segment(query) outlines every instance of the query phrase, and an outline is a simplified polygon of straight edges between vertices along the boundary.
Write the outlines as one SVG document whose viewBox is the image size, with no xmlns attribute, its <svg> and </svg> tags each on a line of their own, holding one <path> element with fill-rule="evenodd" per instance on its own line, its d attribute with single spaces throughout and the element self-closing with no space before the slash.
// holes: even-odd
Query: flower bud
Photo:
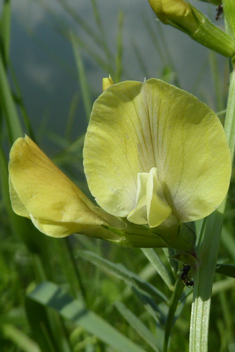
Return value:
<svg viewBox="0 0 235 352">
<path fill-rule="evenodd" d="M 149 0 L 150 5 L 157 16 L 164 24 L 168 24 L 186 33 L 193 39 L 203 45 L 227 57 L 231 57 L 235 55 L 235 40 L 229 35 L 225 33 L 210 22 L 206 16 L 189 3 L 182 0 Z M 235 2 L 232 0 L 227 0 L 228 3 L 233 3 L 233 7 L 235 7 Z M 235 20 L 234 22 L 234 31 L 235 29 Z M 231 17 L 233 12 L 231 10 Z"/>
<path fill-rule="evenodd" d="M 103 92 L 112 85 L 114 84 L 114 83 L 111 76 L 109 75 L 108 79 L 107 77 L 103 78 L 102 82 Z"/>
</svg>

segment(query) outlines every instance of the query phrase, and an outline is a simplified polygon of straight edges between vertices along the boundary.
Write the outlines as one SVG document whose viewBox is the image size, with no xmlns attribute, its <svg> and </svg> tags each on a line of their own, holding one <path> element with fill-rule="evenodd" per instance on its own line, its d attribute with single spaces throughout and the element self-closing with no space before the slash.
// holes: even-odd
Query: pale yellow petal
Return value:
<svg viewBox="0 0 235 352">
<path fill-rule="evenodd" d="M 112 85 L 114 84 L 114 83 L 111 76 L 109 74 L 109 77 L 107 77 L 103 78 L 102 83 L 103 91 L 104 91 Z"/>
<path fill-rule="evenodd" d="M 167 219 L 170 214 L 171 214 L 172 210 L 165 198 L 163 188 L 158 179 L 157 172 L 157 168 L 152 168 L 150 171 L 148 179 L 146 196 L 147 200 L 147 207 L 148 223 L 150 227 L 155 227 L 160 225 L 163 221 Z"/>
<path fill-rule="evenodd" d="M 163 189 L 158 179 L 157 174 L 157 168 L 152 168 L 149 173 L 138 173 L 137 190 L 137 197 L 136 204 L 135 208 L 131 211 L 127 218 L 131 222 L 137 224 L 148 225 L 151 227 L 155 227 L 159 225 L 170 215 L 172 211 L 164 196 Z"/>
<path fill-rule="evenodd" d="M 100 206 L 110 213 L 117 216 L 127 216 L 135 209 L 138 190 L 138 173 L 149 173 L 152 168 L 157 168 L 159 182 L 163 189 L 164 198 L 175 216 L 181 221 L 192 221 L 208 215 L 221 203 L 226 194 L 229 184 L 231 170 L 230 163 L 230 155 L 222 125 L 214 112 L 189 93 L 156 79 L 152 79 L 143 83 L 127 81 L 112 86 L 99 97 L 94 105 L 88 130 L 85 140 L 84 155 L 84 165 L 89 187 Z M 156 212 L 162 210 L 156 206 Z M 155 218 L 152 212 L 151 219 Z M 138 212 L 142 211 L 140 206 Z"/>
<path fill-rule="evenodd" d="M 119 236 L 118 236 L 107 228 L 103 227 L 104 226 L 88 225 L 79 224 L 76 222 L 71 222 L 67 223 L 63 222 L 57 222 L 50 220 L 51 221 L 40 219 L 36 219 L 31 215 L 30 217 L 35 227 L 41 232 L 52 237 L 65 237 L 69 234 L 76 233 L 86 235 L 91 237 L 100 238 L 106 240 L 117 242 L 119 241 Z"/>
<path fill-rule="evenodd" d="M 147 191 L 148 173 L 139 173 L 137 176 L 137 196 L 135 208 L 131 211 L 127 218 L 130 222 L 141 225 L 147 225 L 148 223 L 147 208 L 147 199 L 146 195 Z"/>
<path fill-rule="evenodd" d="M 9 178 L 12 206 L 14 211 L 19 215 L 31 218 L 40 230 L 40 224 L 44 224 L 44 228 L 43 232 L 51 236 L 59 237 L 82 231 L 86 226 L 90 227 L 104 225 L 108 226 L 110 218 L 116 224 L 119 220 L 114 219 L 97 208 L 50 160 L 27 135 L 25 138 L 19 138 L 14 144 L 11 150 L 9 168 Z"/>
<path fill-rule="evenodd" d="M 175 87 L 160 81 L 152 79 L 147 82 L 145 87 L 148 107 L 150 116 L 153 121 L 153 125 L 157 125 L 154 146 L 159 179 L 164 188 L 165 197 L 179 219 L 184 222 L 196 220 L 206 216 L 216 209 L 226 195 L 230 181 L 231 169 L 230 153 L 222 126 L 216 114 L 207 106 L 192 95 Z"/>
<path fill-rule="evenodd" d="M 137 189 L 137 174 L 143 172 L 149 172 L 151 168 L 155 166 L 155 161 L 152 140 L 153 137 L 150 122 L 148 118 L 148 108 L 144 94 L 141 93 L 142 89 L 142 83 L 138 82 L 129 81 L 110 86 L 97 100 L 94 105 L 87 133 L 85 138 L 84 153 L 84 165 L 89 187 L 91 192 L 95 197 L 99 205 L 108 212 L 114 215 L 123 217 L 128 215 L 135 208 Z"/>
<path fill-rule="evenodd" d="M 19 197 L 16 191 L 15 190 L 10 178 L 9 179 L 9 189 L 11 201 L 12 208 L 14 212 L 18 215 L 25 217 L 30 218 L 30 216 L 27 210 L 22 202 Z"/>
</svg>

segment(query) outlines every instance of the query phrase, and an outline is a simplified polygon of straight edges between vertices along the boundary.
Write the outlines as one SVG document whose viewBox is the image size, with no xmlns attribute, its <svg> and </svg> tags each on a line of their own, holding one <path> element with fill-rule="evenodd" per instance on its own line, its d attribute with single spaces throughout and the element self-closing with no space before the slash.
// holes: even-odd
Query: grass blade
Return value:
<svg viewBox="0 0 235 352">
<path fill-rule="evenodd" d="M 4 63 L 2 55 L 0 55 L 0 103 L 3 113 L 5 116 L 7 127 L 9 139 L 12 144 L 18 137 L 22 137 L 23 136 L 23 132 L 21 126 L 15 106 L 8 81 L 6 71 L 5 73 Z"/>
<path fill-rule="evenodd" d="M 123 47 L 122 40 L 123 20 L 123 12 L 120 11 L 118 17 L 118 26 L 117 43 L 117 47 L 116 64 L 116 72 L 115 83 L 117 83 L 121 81 L 122 71 L 123 71 L 122 62 Z"/>
<path fill-rule="evenodd" d="M 41 351 L 53 352 L 57 352 L 57 348 L 51 328 L 49 320 L 47 315 L 46 308 L 41 306 L 37 301 L 26 298 L 25 303 L 25 308 L 27 316 L 28 321 L 32 332 L 33 337 L 40 347 Z"/>
<path fill-rule="evenodd" d="M 151 76 L 148 69 L 148 65 L 145 62 L 142 54 L 140 50 L 136 44 L 134 40 L 132 40 L 132 47 L 137 61 L 140 69 L 141 74 L 146 78 L 150 78 Z"/>
<path fill-rule="evenodd" d="M 79 45 L 75 35 L 73 32 L 70 32 L 70 38 L 72 45 L 74 53 L 76 63 L 78 71 L 79 80 L 81 88 L 83 101 L 84 104 L 87 121 L 89 121 L 92 105 L 91 100 L 90 93 L 87 82 L 85 70 L 82 59 Z"/>
<path fill-rule="evenodd" d="M 36 287 L 28 296 L 28 300 L 36 301 L 44 306 L 49 307 L 55 310 L 64 318 L 73 321 L 76 325 L 81 326 L 88 332 L 98 337 L 98 338 L 118 351 L 129 352 L 143 352 L 145 351 L 123 335 L 92 311 L 85 309 L 83 305 L 80 301 L 72 299 L 69 295 L 61 290 L 60 287 L 53 283 L 49 282 L 43 282 Z"/>
<path fill-rule="evenodd" d="M 184 285 L 180 278 L 179 278 L 177 282 L 176 281 L 175 289 L 172 295 L 166 322 L 165 331 L 165 335 L 163 352 L 167 352 L 168 350 L 168 346 L 171 334 L 172 327 L 175 320 L 177 307 L 178 307 L 180 300 L 184 287 Z"/>
<path fill-rule="evenodd" d="M 0 30 L 1 46 L 4 63 L 5 66 L 7 66 L 9 60 L 10 40 L 11 19 L 11 7 L 10 0 L 5 0 L 3 5 L 2 12 Z"/>
<path fill-rule="evenodd" d="M 149 283 L 142 279 L 138 276 L 128 270 L 121 264 L 112 263 L 106 259 L 104 259 L 96 254 L 88 251 L 78 251 L 78 255 L 94 264 L 94 265 L 98 266 L 103 270 L 108 272 L 123 280 L 137 289 L 147 292 L 147 293 L 156 297 L 162 301 L 167 302 L 167 297 L 159 290 Z"/>
<path fill-rule="evenodd" d="M 235 267 L 234 265 L 220 264 L 218 262 L 216 269 L 216 273 L 222 274 L 227 276 L 235 278 Z"/>
<path fill-rule="evenodd" d="M 102 20 L 101 20 L 97 5 L 97 0 L 91 0 L 92 4 L 93 12 L 96 22 L 98 28 L 100 33 L 101 41 L 102 46 L 107 58 L 108 62 L 111 64 L 112 64 L 113 58 L 111 52 L 109 51 L 105 35 L 105 31 L 103 29 Z M 109 73 L 112 75 L 112 72 Z"/>
<path fill-rule="evenodd" d="M 158 344 L 158 340 L 157 342 L 156 338 L 147 327 L 143 324 L 141 320 L 128 309 L 124 304 L 120 302 L 116 302 L 115 305 L 118 310 L 120 313 L 128 322 L 135 331 L 151 346 L 154 351 L 159 352 L 159 350 L 157 346 Z"/>
<path fill-rule="evenodd" d="M 65 12 L 66 12 L 74 19 L 76 23 L 78 23 L 87 35 L 94 40 L 94 42 L 102 48 L 102 41 L 95 31 L 88 25 L 88 21 L 78 14 L 75 10 L 75 9 L 70 6 L 67 1 L 63 0 L 57 0 L 58 3 L 64 8 Z"/>
<path fill-rule="evenodd" d="M 235 245 L 234 236 L 227 230 L 225 226 L 224 226 L 222 230 L 222 232 L 221 241 L 224 246 L 230 255 L 233 259 L 234 262 L 235 260 Z"/>
<path fill-rule="evenodd" d="M 159 257 L 153 249 L 147 249 L 143 248 L 142 251 L 150 262 L 154 267 L 163 280 L 171 291 L 173 290 L 174 280 L 173 276 L 172 276 L 163 263 Z"/>
<path fill-rule="evenodd" d="M 28 352 L 39 352 L 41 351 L 36 343 L 32 340 L 23 332 L 14 326 L 10 324 L 6 324 L 2 326 L 2 332 L 5 337 L 13 342 L 21 351 Z"/>
</svg>

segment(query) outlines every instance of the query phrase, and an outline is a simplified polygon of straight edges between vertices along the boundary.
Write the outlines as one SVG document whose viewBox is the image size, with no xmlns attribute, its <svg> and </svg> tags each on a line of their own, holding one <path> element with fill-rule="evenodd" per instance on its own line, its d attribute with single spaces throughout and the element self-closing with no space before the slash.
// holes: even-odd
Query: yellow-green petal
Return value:
<svg viewBox="0 0 235 352">
<path fill-rule="evenodd" d="M 103 78 L 102 83 L 103 91 L 104 91 L 112 85 L 114 84 L 114 83 L 111 76 L 109 74 L 109 77 L 107 77 Z"/>
<path fill-rule="evenodd" d="M 98 204 L 108 212 L 117 216 L 125 217 L 133 210 L 136 205 L 137 183 L 137 174 L 143 172 L 149 172 L 155 164 L 152 146 L 150 126 L 147 120 L 140 117 L 147 114 L 147 107 L 144 96 L 141 93 L 142 83 L 138 82 L 129 81 L 110 86 L 97 100 L 94 104 L 85 140 L 84 149 L 84 164 L 86 176 L 91 193 L 95 196 Z"/>
<path fill-rule="evenodd" d="M 75 232 L 90 234 L 92 230 L 94 235 L 98 227 L 102 225 L 109 226 L 109 220 L 115 225 L 120 226 L 119 220 L 112 217 L 97 208 L 50 160 L 27 135 L 25 138 L 19 138 L 13 145 L 10 153 L 9 174 L 10 193 L 13 210 L 19 215 L 30 218 L 38 229 L 49 236 L 58 237 L 63 237 Z M 101 230 L 105 232 L 106 230 L 102 228 Z"/>
<path fill-rule="evenodd" d="M 175 216 L 181 221 L 185 222 L 200 219 L 211 213 L 222 201 L 228 189 L 231 171 L 229 150 L 223 128 L 216 114 L 208 107 L 191 94 L 177 88 L 159 80 L 151 79 L 144 83 L 128 81 L 110 86 L 95 102 L 85 140 L 84 153 L 84 165 L 89 187 L 98 204 L 108 212 L 117 216 L 128 216 L 138 205 L 138 173 L 149 173 L 152 168 L 157 168 L 158 178 L 163 190 L 164 198 Z"/>
<path fill-rule="evenodd" d="M 157 168 L 152 168 L 149 173 L 139 173 L 137 176 L 137 195 L 136 206 L 127 217 L 129 221 L 137 224 L 148 225 L 151 227 L 155 227 L 160 225 L 171 213 L 172 211 L 164 196 L 163 189 L 158 179 L 157 174 Z"/>
</svg>

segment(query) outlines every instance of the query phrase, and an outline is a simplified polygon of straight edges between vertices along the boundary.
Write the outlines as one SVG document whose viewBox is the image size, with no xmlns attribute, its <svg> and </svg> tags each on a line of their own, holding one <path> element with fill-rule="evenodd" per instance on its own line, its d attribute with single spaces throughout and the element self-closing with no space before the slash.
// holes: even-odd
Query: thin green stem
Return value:
<svg viewBox="0 0 235 352">
<path fill-rule="evenodd" d="M 232 69 L 233 67 L 230 77 L 230 85 L 228 101 L 227 108 L 225 123 L 224 130 L 225 128 L 225 133 L 227 137 L 230 150 L 231 154 L 231 161 L 233 162 L 234 157 L 235 141 L 235 61 L 233 57 L 233 63 L 232 61 L 233 66 Z"/>
<path fill-rule="evenodd" d="M 164 343 L 163 352 L 167 352 L 168 348 L 169 339 L 170 339 L 171 332 L 175 317 L 175 313 L 183 291 L 184 287 L 184 285 L 180 278 L 178 278 L 178 279 L 175 286 L 174 291 L 172 295 L 171 300 L 169 305 L 169 309 L 166 321 L 165 333 L 164 338 Z"/>
<path fill-rule="evenodd" d="M 69 238 L 65 238 L 65 240 L 70 258 L 77 280 L 78 283 L 80 288 L 81 294 L 83 301 L 83 302 L 87 307 L 88 305 L 88 304 L 86 292 L 78 267 L 74 257 L 74 255 L 71 243 Z"/>
<path fill-rule="evenodd" d="M 115 80 L 116 82 L 120 82 L 121 81 L 122 71 L 123 71 L 122 62 L 123 46 L 122 39 L 123 21 L 123 14 L 120 10 L 118 17 L 118 25 L 117 44 L 117 50 L 116 61 L 116 75 Z"/>
<path fill-rule="evenodd" d="M 198 263 L 194 280 L 194 285 L 195 283 L 191 318 L 190 335 L 190 352 L 207 352 L 208 348 L 208 336 L 209 322 L 210 306 L 213 280 L 219 249 L 221 232 L 223 223 L 223 217 L 226 203 L 225 199 L 218 209 L 206 219 L 206 223 L 202 235 L 202 241 L 199 242 L 197 250 L 198 256 Z M 234 67 L 231 76 L 230 86 L 225 123 L 225 133 L 227 137 L 231 155 L 231 162 L 234 158 L 235 138 L 235 72 Z"/>
</svg>

